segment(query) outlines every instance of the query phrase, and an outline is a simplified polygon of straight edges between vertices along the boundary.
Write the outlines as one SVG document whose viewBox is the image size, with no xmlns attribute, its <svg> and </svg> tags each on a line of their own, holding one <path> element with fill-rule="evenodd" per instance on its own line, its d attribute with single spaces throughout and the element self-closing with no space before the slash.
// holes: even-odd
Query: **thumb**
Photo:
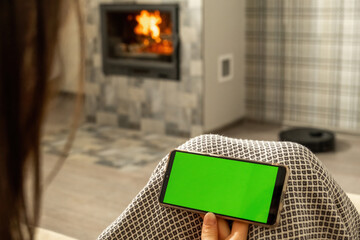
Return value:
<svg viewBox="0 0 360 240">
<path fill-rule="evenodd" d="M 217 240 L 218 238 L 218 229 L 216 216 L 212 213 L 207 213 L 204 218 L 203 223 L 201 237 L 202 240 Z"/>
</svg>

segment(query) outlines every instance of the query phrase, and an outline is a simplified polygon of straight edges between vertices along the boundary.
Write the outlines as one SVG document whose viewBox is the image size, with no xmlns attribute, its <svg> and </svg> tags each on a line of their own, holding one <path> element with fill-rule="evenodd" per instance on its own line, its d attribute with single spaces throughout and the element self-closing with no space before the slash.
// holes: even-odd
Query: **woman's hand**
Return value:
<svg viewBox="0 0 360 240">
<path fill-rule="evenodd" d="M 202 240 L 221 240 L 225 239 L 230 240 L 246 240 L 248 231 L 248 225 L 249 224 L 235 221 L 233 222 L 231 230 L 226 220 L 224 219 L 218 218 L 212 213 L 207 213 L 203 218 L 203 223 L 201 237 Z"/>
</svg>

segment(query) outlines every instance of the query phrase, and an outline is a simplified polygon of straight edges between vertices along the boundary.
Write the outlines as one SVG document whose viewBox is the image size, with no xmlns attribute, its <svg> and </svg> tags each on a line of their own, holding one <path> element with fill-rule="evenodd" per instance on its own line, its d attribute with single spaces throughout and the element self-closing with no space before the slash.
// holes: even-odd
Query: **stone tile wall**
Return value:
<svg viewBox="0 0 360 240">
<path fill-rule="evenodd" d="M 109 125 L 155 133 L 189 137 L 203 133 L 203 67 L 202 36 L 202 0 L 154 0 L 150 1 L 96 0 L 86 0 L 86 14 L 87 48 L 86 109 L 86 114 L 88 122 L 93 122 L 103 125 Z M 179 18 L 181 70 L 181 81 L 123 76 L 119 75 L 104 75 L 102 68 L 101 53 L 100 15 L 99 4 L 104 3 L 118 3 L 156 4 L 179 3 Z"/>
</svg>

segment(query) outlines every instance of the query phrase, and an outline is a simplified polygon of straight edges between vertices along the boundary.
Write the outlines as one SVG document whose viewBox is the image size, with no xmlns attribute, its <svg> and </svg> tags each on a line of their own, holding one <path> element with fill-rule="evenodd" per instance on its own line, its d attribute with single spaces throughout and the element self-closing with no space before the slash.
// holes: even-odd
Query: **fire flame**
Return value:
<svg viewBox="0 0 360 240">
<path fill-rule="evenodd" d="M 134 30 L 135 33 L 140 35 L 151 36 L 151 38 L 155 40 L 157 43 L 161 42 L 160 33 L 160 29 L 158 25 L 162 22 L 159 11 L 149 12 L 146 10 L 142 10 L 139 15 L 136 16 L 136 20 L 138 23 Z"/>
<path fill-rule="evenodd" d="M 157 10 L 153 12 L 150 12 L 146 10 L 142 10 L 139 14 L 135 16 L 135 20 L 137 21 L 137 25 L 134 29 L 134 33 L 138 36 L 137 41 L 142 44 L 138 51 L 142 53 L 153 53 L 165 55 L 171 55 L 173 52 L 173 44 L 171 38 L 172 30 L 170 26 L 166 23 L 166 18 L 162 19 L 160 15 L 160 11 Z M 128 16 L 128 20 L 131 21 L 133 18 L 133 16 Z"/>
</svg>

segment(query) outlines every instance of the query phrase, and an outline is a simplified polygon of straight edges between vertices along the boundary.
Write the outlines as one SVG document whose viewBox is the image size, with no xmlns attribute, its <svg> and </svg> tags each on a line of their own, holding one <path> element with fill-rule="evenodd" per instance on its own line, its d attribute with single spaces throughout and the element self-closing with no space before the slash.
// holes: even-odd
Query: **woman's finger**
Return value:
<svg viewBox="0 0 360 240">
<path fill-rule="evenodd" d="M 231 234 L 225 239 L 232 240 L 245 240 L 247 239 L 248 229 L 249 224 L 241 222 L 234 221 L 232 225 Z"/>
<path fill-rule="evenodd" d="M 230 233 L 230 228 L 228 223 L 225 219 L 219 218 L 217 218 L 218 226 L 218 234 L 219 240 L 223 240 L 226 239 L 227 235 L 228 237 Z"/>
<path fill-rule="evenodd" d="M 216 216 L 212 213 L 207 213 L 204 218 L 201 235 L 201 239 L 204 240 L 218 240 L 218 228 Z"/>
</svg>

